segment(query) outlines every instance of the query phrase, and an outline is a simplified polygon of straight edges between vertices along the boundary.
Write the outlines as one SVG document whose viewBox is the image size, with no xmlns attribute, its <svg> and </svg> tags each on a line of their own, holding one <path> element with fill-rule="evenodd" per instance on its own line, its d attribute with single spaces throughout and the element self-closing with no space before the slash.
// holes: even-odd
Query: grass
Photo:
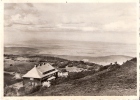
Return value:
<svg viewBox="0 0 140 100">
<path fill-rule="evenodd" d="M 18 82 L 19 82 L 23 81 L 21 79 L 15 80 L 17 79 L 13 79 L 13 75 L 5 74 L 4 75 L 4 88 L 7 84 L 8 86 Z"/>
<path fill-rule="evenodd" d="M 5 65 L 4 69 L 5 71 L 14 72 L 19 72 L 19 71 L 23 74 L 24 74 L 32 68 L 33 68 L 36 63 L 37 62 L 33 62 L 21 61 L 10 61 L 8 62 L 4 62 L 4 67 Z"/>
<path fill-rule="evenodd" d="M 13 72 L 17 72 L 21 71 L 22 74 L 24 74 L 32 68 L 33 68 L 35 64 L 38 65 L 40 63 L 46 62 L 51 63 L 54 65 L 52 66 L 59 68 L 57 69 L 62 69 L 66 67 L 67 66 L 75 66 L 79 68 L 87 68 L 87 65 L 91 66 L 90 67 L 90 69 L 94 69 L 96 67 L 100 67 L 100 65 L 93 63 L 85 63 L 81 61 L 71 61 L 64 59 L 56 57 L 45 56 L 37 55 L 5 55 L 4 66 L 4 70 L 6 71 Z M 23 60 L 19 60 L 18 58 L 22 58 L 23 56 Z M 25 59 L 27 60 L 24 60 Z"/>
<path fill-rule="evenodd" d="M 34 67 L 35 64 L 38 64 L 43 62 L 47 62 L 51 63 L 56 67 L 59 69 L 65 69 L 65 66 L 75 66 L 81 68 L 86 68 L 87 65 L 90 66 L 91 71 L 79 72 L 78 73 L 74 72 L 69 73 L 69 77 L 67 78 L 59 78 L 51 87 L 43 89 L 41 92 L 38 92 L 32 95 L 38 95 L 51 96 L 55 95 L 71 96 L 77 96 L 84 95 L 82 96 L 110 95 L 126 95 L 128 91 L 132 92 L 127 94 L 135 95 L 136 94 L 135 89 L 136 91 L 136 59 L 131 59 L 133 60 L 128 61 L 122 65 L 121 66 L 121 67 L 112 66 L 112 70 L 108 72 L 98 75 L 95 78 L 95 73 L 94 69 L 97 67 L 100 67 L 100 71 L 103 71 L 109 68 L 110 66 L 111 65 L 106 66 L 102 66 L 94 63 L 85 63 L 81 61 L 71 61 L 64 59 L 63 59 L 56 57 L 45 56 L 37 55 L 5 55 L 4 68 L 5 71 L 15 72 L 19 72 L 18 67 L 23 75 L 24 74 L 29 70 Z M 18 82 L 22 80 L 18 80 L 12 79 L 13 76 L 8 74 L 4 74 L 4 84 L 10 85 Z M 24 57 L 29 59 L 23 60 L 17 60 L 18 57 Z"/>
<path fill-rule="evenodd" d="M 128 61 L 129 62 L 124 63 L 121 67 L 118 67 L 115 69 L 99 75 L 95 76 L 94 75 L 94 74 L 87 75 L 86 77 L 82 77 L 77 79 L 67 80 L 64 81 L 64 80 L 58 84 L 57 84 L 46 89 L 40 93 L 40 92 L 33 95 L 50 96 L 54 95 L 61 96 L 117 96 L 136 95 L 136 93 L 137 85 L 136 87 L 137 80 L 135 71 L 133 70 L 133 72 L 128 71 L 127 67 L 128 69 L 128 66 L 130 70 L 133 69 L 135 69 L 136 71 L 136 65 Z M 136 63 L 135 61 L 132 62 Z M 60 82 L 60 79 L 59 80 Z"/>
</svg>

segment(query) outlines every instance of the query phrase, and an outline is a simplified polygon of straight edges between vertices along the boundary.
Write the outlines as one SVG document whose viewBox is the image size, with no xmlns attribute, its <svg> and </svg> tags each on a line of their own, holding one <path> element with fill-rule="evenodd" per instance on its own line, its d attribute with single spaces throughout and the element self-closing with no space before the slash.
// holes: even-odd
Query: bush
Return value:
<svg viewBox="0 0 140 100">
<path fill-rule="evenodd" d="M 10 64 L 10 66 L 13 66 L 13 64 Z"/>
<path fill-rule="evenodd" d="M 24 96 L 25 94 L 25 87 L 20 87 L 18 91 L 21 96 Z"/>
<path fill-rule="evenodd" d="M 56 85 L 66 82 L 65 78 L 66 79 L 67 78 L 61 77 L 57 77 L 59 78 L 55 81 L 55 85 Z"/>
<path fill-rule="evenodd" d="M 73 67 L 73 64 L 68 64 L 68 67 Z"/>
<path fill-rule="evenodd" d="M 25 89 L 25 94 L 29 94 L 39 91 L 41 87 L 42 86 L 39 85 L 35 86 L 26 86 Z"/>
<path fill-rule="evenodd" d="M 61 69 L 61 72 L 67 72 L 67 70 L 65 69 Z"/>
<path fill-rule="evenodd" d="M 84 74 L 81 72 L 77 73 L 75 72 L 71 72 L 69 76 L 67 77 L 71 80 L 78 79 L 84 77 Z"/>
<path fill-rule="evenodd" d="M 107 69 L 111 66 L 109 65 L 105 65 L 107 66 L 102 66 L 100 69 L 100 71 L 102 71 Z"/>
<path fill-rule="evenodd" d="M 57 67 L 61 68 L 65 68 L 67 66 L 65 65 L 61 65 Z"/>
<path fill-rule="evenodd" d="M 4 88 L 4 96 L 16 96 L 17 94 L 17 92 L 15 88 L 11 87 L 8 87 L 8 86 Z"/>
<path fill-rule="evenodd" d="M 93 67 L 89 67 L 88 70 L 95 70 L 95 68 Z"/>
</svg>

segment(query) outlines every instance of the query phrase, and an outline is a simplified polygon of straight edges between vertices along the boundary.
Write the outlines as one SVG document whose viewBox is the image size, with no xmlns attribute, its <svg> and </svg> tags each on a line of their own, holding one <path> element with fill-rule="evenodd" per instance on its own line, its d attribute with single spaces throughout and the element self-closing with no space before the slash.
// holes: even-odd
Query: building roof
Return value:
<svg viewBox="0 0 140 100">
<path fill-rule="evenodd" d="M 42 64 L 42 65 L 37 67 L 37 69 L 43 73 L 44 72 L 54 69 L 54 67 L 53 67 L 48 63 L 46 64 Z"/>
<path fill-rule="evenodd" d="M 46 74 L 43 74 L 43 72 L 49 71 L 53 69 L 54 69 L 50 64 L 48 63 L 46 64 L 44 64 L 40 66 L 36 67 L 34 67 L 24 75 L 21 77 L 35 78 L 43 78 L 44 77 L 52 74 L 57 72 L 59 71 L 55 69 L 56 70 L 52 71 Z"/>
<path fill-rule="evenodd" d="M 21 77 L 25 77 L 36 78 L 41 78 L 43 76 L 41 74 L 36 67 L 34 67 L 24 75 Z"/>
</svg>

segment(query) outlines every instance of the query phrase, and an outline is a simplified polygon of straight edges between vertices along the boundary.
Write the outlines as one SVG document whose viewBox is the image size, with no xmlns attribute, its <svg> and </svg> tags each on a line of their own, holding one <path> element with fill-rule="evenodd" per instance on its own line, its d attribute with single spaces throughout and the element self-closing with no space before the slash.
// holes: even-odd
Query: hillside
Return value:
<svg viewBox="0 0 140 100">
<path fill-rule="evenodd" d="M 50 48 L 48 47 L 35 47 L 37 48 L 29 47 L 5 47 L 4 50 L 4 54 L 6 54 L 11 55 L 9 54 L 18 55 L 34 55 L 49 56 L 62 58 L 64 59 L 77 61 L 81 60 L 86 59 L 90 62 L 91 62 L 102 65 L 107 65 L 111 63 L 113 63 L 117 61 L 120 65 L 121 64 L 126 61 L 131 59 L 134 57 L 122 55 L 117 55 L 101 56 L 96 57 L 86 56 L 80 56 L 66 55 L 52 54 L 48 54 L 45 52 L 42 54 L 41 52 L 48 50 L 50 50 Z M 52 48 L 55 49 L 55 47 Z"/>
<path fill-rule="evenodd" d="M 137 73 L 136 69 L 137 59 L 135 58 L 125 61 L 122 65 L 116 64 L 102 65 L 90 62 L 85 62 L 76 60 L 70 60 L 64 59 L 60 57 L 43 55 L 17 55 L 5 54 L 4 57 L 4 71 L 11 72 L 17 72 L 21 71 L 22 74 L 24 74 L 32 68 L 33 68 L 35 64 L 43 63 L 44 62 L 52 64 L 53 66 L 62 71 L 67 70 L 67 66 L 68 68 L 73 70 L 73 72 L 69 72 L 69 77 L 67 78 L 58 78 L 58 79 L 51 87 L 47 88 L 45 88 L 42 90 L 30 95 L 38 95 L 53 96 L 51 95 L 75 96 L 82 95 L 89 96 L 98 95 L 96 96 L 105 95 L 136 95 L 136 73 Z M 23 80 L 17 80 L 13 79 L 13 75 L 7 75 L 5 72 L 4 77 L 4 85 L 11 85 L 18 82 L 20 82 Z M 79 72 L 79 69 L 84 71 Z M 122 56 L 118 56 L 118 58 L 120 57 Z M 116 57 L 115 55 L 114 58 Z"/>
<path fill-rule="evenodd" d="M 38 49 L 27 47 L 4 47 L 4 54 L 14 54 L 18 55 L 23 54 L 35 54 L 40 52 L 37 50 Z"/>
<path fill-rule="evenodd" d="M 77 60 L 88 59 L 89 62 L 93 62 L 101 65 L 108 65 L 108 64 L 116 62 L 116 60 L 119 64 L 123 64 L 122 63 L 127 61 L 128 60 L 132 59 L 133 57 L 122 55 L 114 55 L 106 56 L 94 57 L 80 56 L 73 56 L 61 55 L 57 55 L 55 56 L 60 57 L 66 59 L 73 60 Z"/>
<path fill-rule="evenodd" d="M 136 58 L 134 58 L 130 60 L 121 65 L 122 66 L 117 67 L 113 70 L 108 71 L 108 72 L 97 75 L 93 74 L 91 74 L 82 78 L 77 79 L 63 82 L 63 83 L 56 85 L 50 87 L 50 88 L 42 90 L 42 92 L 38 92 L 31 95 L 39 95 L 50 96 L 54 95 L 73 96 L 81 96 L 79 95 L 86 96 L 117 96 L 132 95 L 136 95 L 137 83 L 137 79 L 136 68 L 137 70 L 136 63 Z"/>
</svg>

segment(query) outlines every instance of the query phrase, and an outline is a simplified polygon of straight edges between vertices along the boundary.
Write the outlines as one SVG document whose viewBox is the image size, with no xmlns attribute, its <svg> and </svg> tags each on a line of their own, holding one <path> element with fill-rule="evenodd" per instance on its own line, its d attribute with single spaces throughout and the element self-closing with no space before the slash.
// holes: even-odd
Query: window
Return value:
<svg viewBox="0 0 140 100">
<path fill-rule="evenodd" d="M 30 78 L 30 80 L 34 80 L 34 78 Z"/>
<path fill-rule="evenodd" d="M 47 71 L 42 74 L 45 74 L 49 73 L 56 70 L 54 69 Z"/>
</svg>

